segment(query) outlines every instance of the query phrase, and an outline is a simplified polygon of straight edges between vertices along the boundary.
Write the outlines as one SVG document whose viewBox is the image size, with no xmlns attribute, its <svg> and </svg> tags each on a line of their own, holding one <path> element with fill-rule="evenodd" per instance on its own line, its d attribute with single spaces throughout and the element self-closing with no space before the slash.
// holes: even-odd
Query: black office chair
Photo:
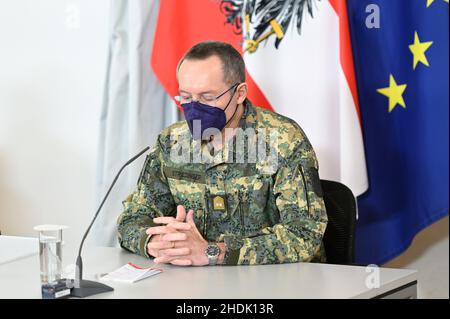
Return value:
<svg viewBox="0 0 450 319">
<path fill-rule="evenodd" d="M 354 264 L 354 258 L 355 228 L 357 208 L 356 200 L 351 190 L 343 184 L 335 181 L 321 180 L 321 184 L 323 192 L 323 196 L 327 212 L 328 220 L 328 224 L 323 238 L 327 259 L 327 263 L 336 264 Z"/>
</svg>

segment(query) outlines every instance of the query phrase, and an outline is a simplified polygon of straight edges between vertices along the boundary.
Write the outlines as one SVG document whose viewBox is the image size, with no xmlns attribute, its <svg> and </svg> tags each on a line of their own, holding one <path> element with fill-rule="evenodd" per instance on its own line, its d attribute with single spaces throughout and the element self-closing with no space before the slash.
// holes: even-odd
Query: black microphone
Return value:
<svg viewBox="0 0 450 319">
<path fill-rule="evenodd" d="M 126 166 L 130 164 L 138 158 L 148 150 L 151 148 L 148 146 L 140 152 L 125 163 L 121 168 L 115 177 L 92 220 L 83 237 L 80 245 L 76 262 L 75 279 L 74 286 L 71 290 L 71 296 L 76 297 L 83 298 L 89 296 L 114 290 L 113 288 L 98 282 L 86 280 L 82 280 L 83 271 L 83 267 L 81 254 L 84 242 L 88 234 L 104 204 L 120 175 Z"/>
</svg>

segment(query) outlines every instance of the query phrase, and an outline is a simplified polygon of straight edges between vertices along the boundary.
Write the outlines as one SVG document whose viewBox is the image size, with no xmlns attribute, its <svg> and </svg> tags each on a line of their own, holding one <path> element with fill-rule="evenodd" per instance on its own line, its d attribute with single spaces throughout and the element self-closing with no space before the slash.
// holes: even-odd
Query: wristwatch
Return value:
<svg viewBox="0 0 450 319">
<path fill-rule="evenodd" d="M 214 243 L 209 243 L 205 251 L 206 256 L 208 257 L 209 265 L 216 265 L 218 258 L 220 254 L 220 249 L 218 245 Z"/>
</svg>

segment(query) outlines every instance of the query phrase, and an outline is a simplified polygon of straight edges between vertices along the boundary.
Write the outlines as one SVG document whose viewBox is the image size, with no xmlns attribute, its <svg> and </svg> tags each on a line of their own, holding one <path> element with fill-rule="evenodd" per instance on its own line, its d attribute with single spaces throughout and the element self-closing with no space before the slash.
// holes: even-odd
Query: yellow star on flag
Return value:
<svg viewBox="0 0 450 319">
<path fill-rule="evenodd" d="M 394 109 L 397 104 L 401 105 L 403 108 L 407 108 L 404 101 L 403 96 L 402 96 L 407 86 L 406 84 L 397 85 L 393 75 L 391 73 L 390 78 L 390 82 L 389 87 L 385 88 L 378 89 L 377 92 L 386 96 L 389 98 L 389 113 Z"/>
<path fill-rule="evenodd" d="M 431 4 L 433 4 L 435 0 L 427 0 L 426 8 L 427 6 L 427 8 L 431 6 Z M 443 0 L 444 2 L 449 3 L 449 0 Z"/>
<path fill-rule="evenodd" d="M 416 30 L 414 37 L 414 43 L 408 46 L 413 55 L 414 60 L 413 63 L 413 69 L 415 70 L 417 66 L 418 63 L 420 62 L 429 67 L 428 59 L 427 58 L 425 54 L 425 53 L 433 43 L 432 41 L 426 42 L 420 42 L 420 40 L 417 32 Z"/>
</svg>

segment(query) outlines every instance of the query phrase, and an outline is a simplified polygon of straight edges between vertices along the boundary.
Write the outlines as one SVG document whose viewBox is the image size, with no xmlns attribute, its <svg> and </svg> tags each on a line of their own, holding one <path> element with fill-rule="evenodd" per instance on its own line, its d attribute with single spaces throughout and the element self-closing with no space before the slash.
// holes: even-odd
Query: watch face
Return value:
<svg viewBox="0 0 450 319">
<path fill-rule="evenodd" d="M 220 250 L 218 246 L 216 245 L 208 245 L 208 246 L 206 250 L 206 254 L 209 256 L 216 256 L 220 254 Z"/>
</svg>

